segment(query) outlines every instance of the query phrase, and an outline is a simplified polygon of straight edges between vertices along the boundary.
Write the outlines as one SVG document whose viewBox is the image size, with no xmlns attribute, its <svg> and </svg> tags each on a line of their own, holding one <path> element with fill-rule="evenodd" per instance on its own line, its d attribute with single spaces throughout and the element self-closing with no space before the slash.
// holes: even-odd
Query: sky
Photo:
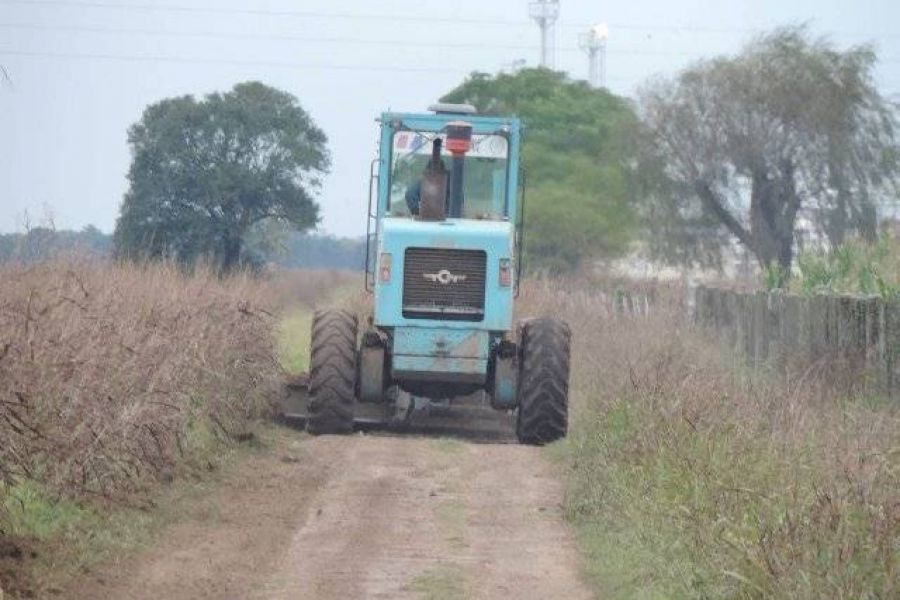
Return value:
<svg viewBox="0 0 900 600">
<path fill-rule="evenodd" d="M 473 71 L 494 72 L 511 69 L 516 60 L 533 67 L 539 62 L 540 31 L 528 15 L 528 0 L 275 0 L 252 2 L 223 0 L 0 0 L 0 232 L 11 232 L 51 217 L 56 227 L 79 229 L 89 224 L 111 233 L 125 189 L 130 156 L 125 135 L 147 105 L 170 96 L 227 90 L 240 81 L 257 80 L 293 93 L 328 137 L 333 166 L 318 197 L 322 211 L 321 231 L 341 236 L 364 234 L 369 165 L 375 153 L 377 115 L 384 110 L 422 111 Z M 587 78 L 587 57 L 578 47 L 578 35 L 599 21 L 609 24 L 606 86 L 615 93 L 631 97 L 647 77 L 670 76 L 699 59 L 735 53 L 754 36 L 778 26 L 807 23 L 815 35 L 826 35 L 840 47 L 873 43 L 881 59 L 876 74 L 879 87 L 886 95 L 900 95 L 900 3 L 895 0 L 634 0 L 615 2 L 561 0 L 556 33 L 556 67 L 576 78 Z"/>
</svg>

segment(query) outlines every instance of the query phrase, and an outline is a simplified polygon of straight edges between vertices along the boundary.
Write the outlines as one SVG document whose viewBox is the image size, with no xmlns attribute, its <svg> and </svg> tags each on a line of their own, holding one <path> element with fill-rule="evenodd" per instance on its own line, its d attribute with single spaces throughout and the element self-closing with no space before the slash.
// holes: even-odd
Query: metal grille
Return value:
<svg viewBox="0 0 900 600">
<path fill-rule="evenodd" d="M 484 315 L 486 267 L 486 252 L 479 250 L 467 250 L 436 248 L 408 248 L 405 252 L 405 260 L 403 288 L 403 315 L 407 318 L 425 318 L 481 321 Z"/>
</svg>

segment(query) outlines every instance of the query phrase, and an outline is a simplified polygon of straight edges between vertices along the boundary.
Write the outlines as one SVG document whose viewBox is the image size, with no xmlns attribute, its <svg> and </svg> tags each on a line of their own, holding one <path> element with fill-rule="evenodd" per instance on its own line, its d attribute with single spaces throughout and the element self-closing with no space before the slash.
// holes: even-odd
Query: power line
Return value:
<svg viewBox="0 0 900 600">
<path fill-rule="evenodd" d="M 232 40 L 273 41 L 286 41 L 403 47 L 446 49 L 492 49 L 533 51 L 537 46 L 525 44 L 501 44 L 478 42 L 440 42 L 405 40 L 388 40 L 364 39 L 345 37 L 322 37 L 278 34 L 263 34 L 232 32 L 190 31 L 177 31 L 162 29 L 140 28 L 119 28 L 73 25 L 58 25 L 20 22 L 18 23 L 0 23 L 0 29 L 86 33 L 109 35 L 140 35 L 182 38 L 202 38 Z M 700 57 L 697 52 L 659 51 L 639 49 L 613 49 L 606 50 L 609 55 Z M 558 51 L 578 52 L 579 48 L 572 46 L 558 47 Z M 881 58 L 878 62 L 891 63 L 900 62 L 900 58 Z"/>
<path fill-rule="evenodd" d="M 0 29 L 17 29 L 35 31 L 48 31 L 118 35 L 141 35 L 185 38 L 238 39 L 261 41 L 293 41 L 317 43 L 329 43 L 390 46 L 395 47 L 403 46 L 441 49 L 445 48 L 476 49 L 534 50 L 536 46 L 532 44 L 502 44 L 478 42 L 446 42 L 399 40 L 381 40 L 344 37 L 322 37 L 278 34 L 263 34 L 232 32 L 188 31 L 177 31 L 162 29 L 105 27 L 73 25 L 58 25 L 35 23 L 20 23 L 0 23 Z M 614 51 L 612 53 L 627 54 L 670 55 L 692 56 L 696 53 L 664 51 L 626 50 Z M 576 46 L 559 47 L 560 50 L 575 52 L 580 50 Z"/>
<path fill-rule="evenodd" d="M 489 48 L 519 50 L 533 50 L 536 46 L 520 44 L 460 43 L 448 42 L 381 40 L 340 37 L 323 37 L 276 34 L 265 34 L 226 32 L 176 31 L 160 29 L 134 28 L 114 28 L 73 25 L 50 25 L 35 23 L 0 23 L 0 29 L 18 29 L 38 31 L 53 31 L 127 35 L 145 35 L 192 38 L 237 39 L 260 41 L 294 41 L 318 43 L 330 43 L 397 46 L 447 48 L 469 48 L 476 49 Z"/>
<path fill-rule="evenodd" d="M 416 73 L 468 73 L 472 69 L 450 68 L 445 66 L 425 67 L 405 67 L 401 66 L 325 64 L 270 61 L 226 59 L 210 58 L 189 58 L 169 56 L 108 54 L 100 53 L 81 53 L 9 50 L 0 48 L 0 56 L 38 57 L 43 58 L 106 60 L 132 62 L 158 62 L 182 64 L 193 64 L 235 66 L 264 67 L 296 69 L 355 71 L 405 72 Z"/>
<path fill-rule="evenodd" d="M 354 20 L 375 20 L 393 22 L 420 22 L 525 27 L 529 24 L 524 20 L 494 19 L 480 19 L 460 17 L 422 17 L 406 15 L 391 15 L 368 13 L 341 13 L 321 11 L 254 9 L 187 6 L 175 4 L 118 3 L 95 0 L 5 0 L 1 4 L 40 7 L 88 8 L 140 12 L 173 12 L 195 14 L 208 14 L 283 17 L 298 17 L 335 20 L 345 19 Z M 762 33 L 767 28 L 726 28 L 689 25 L 660 25 L 614 22 L 609 24 L 610 28 L 618 30 L 650 31 L 692 34 L 718 34 L 725 35 Z M 833 30 L 833 33 L 866 38 L 900 38 L 900 33 L 888 32 L 876 33 Z M 561 27 L 583 29 L 593 24 L 569 22 L 560 24 Z"/>
<path fill-rule="evenodd" d="M 193 58 L 153 55 L 132 55 L 97 53 L 52 52 L 42 51 L 20 51 L 0 48 L 0 56 L 14 56 L 18 57 L 87 60 L 104 60 L 126 62 L 158 62 L 163 63 L 275 68 L 288 69 L 380 72 L 395 73 L 445 73 L 466 75 L 479 69 L 440 66 L 412 67 L 376 65 L 362 65 L 307 63 L 272 61 L 205 58 Z M 614 77 L 610 79 L 622 81 L 634 81 L 634 78 L 624 77 Z"/>
<path fill-rule="evenodd" d="M 92 8 L 130 11 L 153 12 L 176 12 L 183 13 L 258 16 L 297 17 L 327 19 L 377 20 L 395 22 L 438 22 L 486 25 L 526 26 L 528 22 L 524 21 L 477 19 L 452 17 L 420 17 L 405 15 L 390 15 L 367 13 L 334 13 L 319 11 L 251 9 L 233 8 L 195 7 L 172 4 L 124 4 L 94 1 L 26 0 L 5 0 L 4 4 L 10 4 L 42 7 L 47 6 L 79 8 Z"/>
</svg>

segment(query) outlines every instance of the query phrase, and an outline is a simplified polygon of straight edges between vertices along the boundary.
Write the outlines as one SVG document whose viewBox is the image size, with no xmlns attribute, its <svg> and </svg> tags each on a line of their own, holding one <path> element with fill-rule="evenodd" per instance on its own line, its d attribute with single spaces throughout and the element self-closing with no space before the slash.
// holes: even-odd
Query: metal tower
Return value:
<svg viewBox="0 0 900 600">
<path fill-rule="evenodd" d="M 552 69 L 555 65 L 555 24 L 559 14 L 559 0 L 536 0 L 529 3 L 529 16 L 537 22 L 541 30 L 541 66 Z"/>
<path fill-rule="evenodd" d="M 588 32 L 584 33 L 579 36 L 579 47 L 587 52 L 589 60 L 589 70 L 588 81 L 594 87 L 606 87 L 606 44 L 608 37 L 608 27 L 604 22 L 593 26 Z"/>
</svg>

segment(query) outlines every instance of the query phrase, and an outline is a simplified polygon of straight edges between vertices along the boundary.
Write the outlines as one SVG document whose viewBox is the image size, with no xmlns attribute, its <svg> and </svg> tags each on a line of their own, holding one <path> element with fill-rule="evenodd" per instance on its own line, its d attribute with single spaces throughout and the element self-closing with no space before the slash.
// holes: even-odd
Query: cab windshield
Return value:
<svg viewBox="0 0 900 600">
<path fill-rule="evenodd" d="M 492 134 L 473 134 L 471 150 L 465 155 L 464 166 L 462 218 L 498 220 L 506 217 L 506 200 L 508 149 L 508 141 L 504 136 Z M 388 209 L 390 216 L 410 216 L 417 205 L 418 184 L 430 159 L 434 140 L 440 138 L 445 142 L 445 135 L 441 133 L 410 131 L 402 131 L 394 134 L 393 144 L 390 195 Z M 443 143 L 442 159 L 449 176 L 453 163 L 451 154 L 445 150 L 447 143 Z"/>
</svg>

